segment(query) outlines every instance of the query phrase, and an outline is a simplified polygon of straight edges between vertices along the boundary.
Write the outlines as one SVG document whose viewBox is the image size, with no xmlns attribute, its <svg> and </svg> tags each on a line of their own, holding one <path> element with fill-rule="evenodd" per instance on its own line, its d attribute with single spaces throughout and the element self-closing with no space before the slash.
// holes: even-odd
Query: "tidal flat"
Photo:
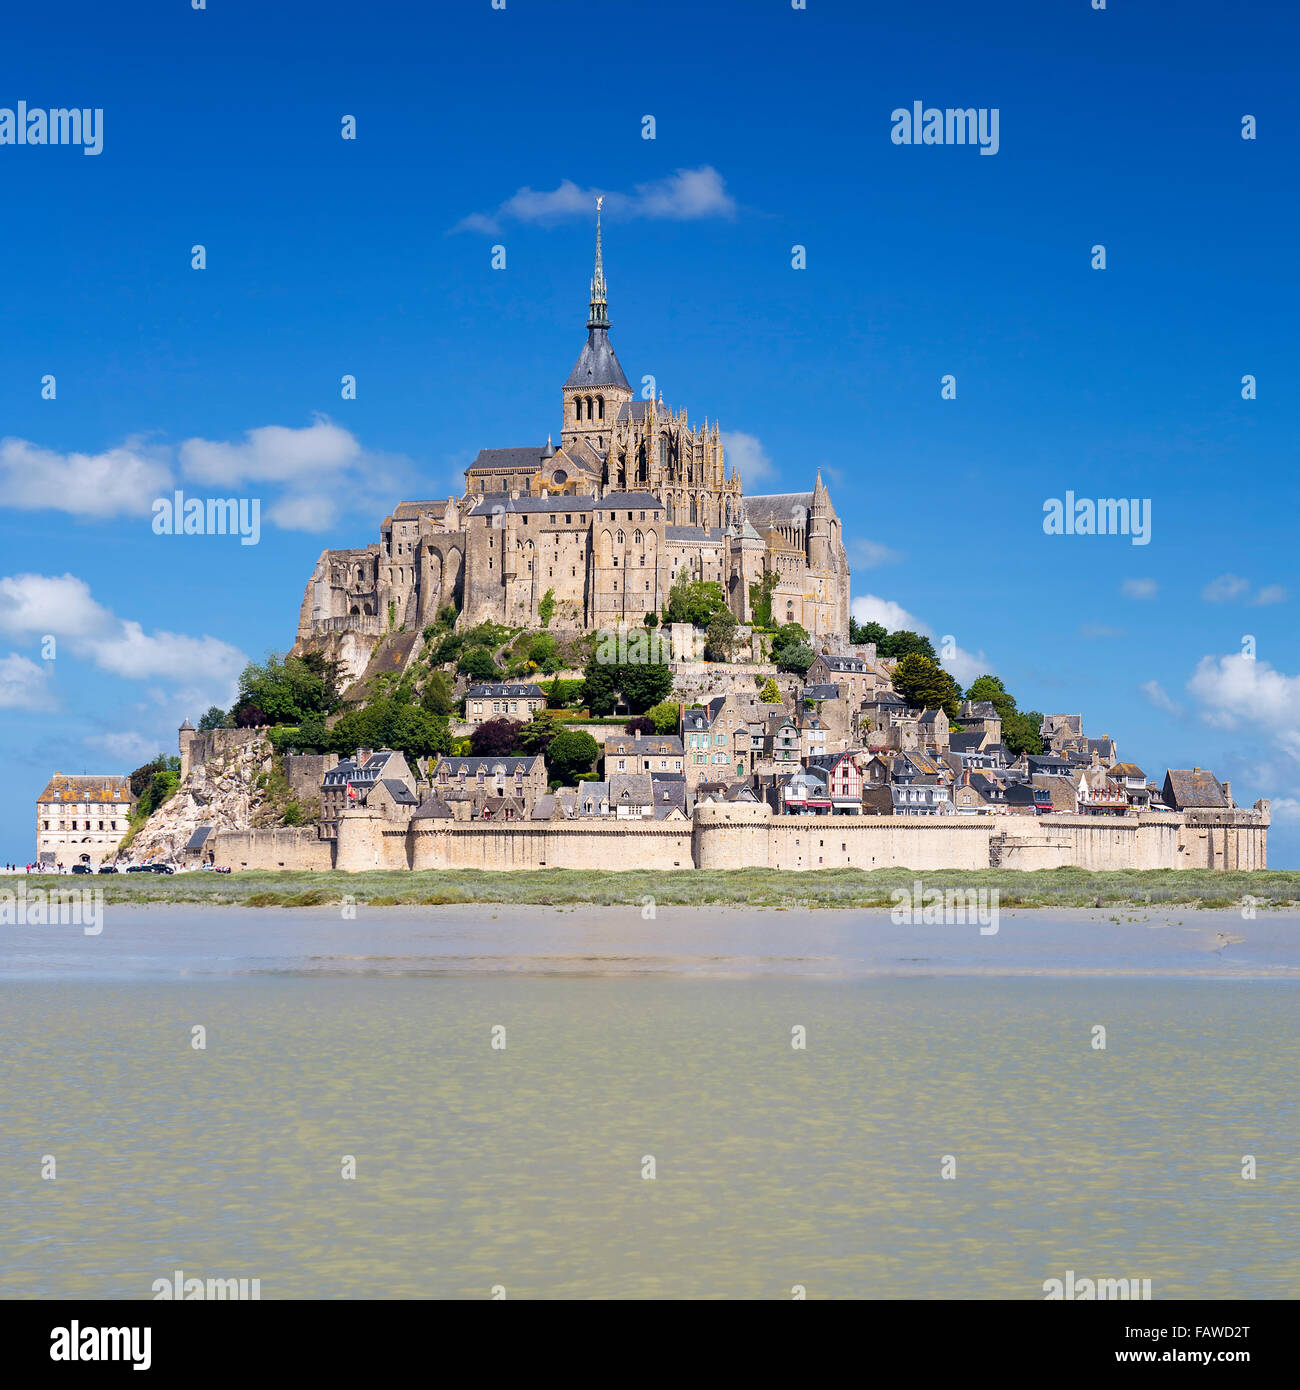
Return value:
<svg viewBox="0 0 1300 1390">
<path fill-rule="evenodd" d="M 227 875 L 196 871 L 173 875 L 0 876 L 0 892 L 21 882 L 45 889 L 91 888 L 103 892 L 105 903 L 183 903 L 261 907 L 306 907 L 349 902 L 378 906 L 469 904 L 601 905 L 640 904 L 649 898 L 664 906 L 738 906 L 804 908 L 889 907 L 894 893 L 922 879 L 925 889 L 997 889 L 1002 908 L 1126 907 L 1171 904 L 1228 908 L 1250 899 L 1258 907 L 1300 906 L 1300 870 L 1213 871 L 1209 870 L 1090 871 L 1074 868 L 1036 871 L 982 870 L 917 871 L 895 868 L 869 871 L 843 869 L 797 872 L 766 869 L 661 871 L 509 871 L 457 870 L 340 872 L 248 871 Z"/>
</svg>

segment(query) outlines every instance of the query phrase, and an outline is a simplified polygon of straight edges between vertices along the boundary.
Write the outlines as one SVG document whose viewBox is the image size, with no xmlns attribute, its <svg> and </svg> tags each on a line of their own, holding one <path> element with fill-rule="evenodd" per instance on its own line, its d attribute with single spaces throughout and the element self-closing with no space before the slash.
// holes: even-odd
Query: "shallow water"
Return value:
<svg viewBox="0 0 1300 1390">
<path fill-rule="evenodd" d="M 335 910 L 122 909 L 95 939 L 59 928 L 4 928 L 0 944 L 0 1296 L 149 1297 L 155 1279 L 187 1276 L 260 1278 L 263 1297 L 487 1297 L 498 1284 L 512 1297 L 787 1297 L 798 1283 L 813 1297 L 1042 1297 L 1046 1278 L 1149 1277 L 1155 1297 L 1300 1297 L 1298 919 L 1180 912 L 1117 925 L 1098 915 L 1004 914 L 996 936 L 969 927 L 899 928 L 877 913 L 664 911 L 646 923 L 637 910 L 375 909 L 343 922 Z M 1241 1179 L 1242 1155 L 1256 1155 L 1258 1178 Z M 44 1154 L 56 1156 L 57 1180 L 40 1180 Z M 194 1024 L 206 1028 L 206 1050 L 190 1047 Z M 791 1049 L 794 1027 L 807 1029 L 807 1050 Z M 1108 1030 L 1104 1052 L 1090 1045 L 1096 1024 Z M 506 1028 L 505 1051 L 491 1048 L 493 1026 Z M 339 1178 L 350 1153 L 357 1178 Z"/>
</svg>

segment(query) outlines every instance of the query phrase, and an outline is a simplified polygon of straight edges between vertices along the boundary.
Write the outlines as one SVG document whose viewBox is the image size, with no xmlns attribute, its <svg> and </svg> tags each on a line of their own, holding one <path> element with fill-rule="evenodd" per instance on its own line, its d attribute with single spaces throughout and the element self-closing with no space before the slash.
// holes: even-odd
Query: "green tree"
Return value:
<svg viewBox="0 0 1300 1390">
<path fill-rule="evenodd" d="M 911 653 L 901 659 L 893 674 L 894 689 L 912 705 L 924 708 L 943 707 L 951 719 L 956 717 L 960 706 L 961 690 L 951 676 L 932 659 L 920 653 Z"/>
<path fill-rule="evenodd" d="M 584 731 L 566 729 L 555 736 L 550 742 L 546 757 L 551 779 L 565 785 L 576 781 L 585 773 L 590 771 L 600 753 L 600 747 L 592 736 Z"/>
<path fill-rule="evenodd" d="M 201 717 L 198 726 L 198 731 L 202 732 L 217 729 L 223 727 L 226 716 L 225 711 L 213 704 Z"/>
<path fill-rule="evenodd" d="M 564 731 L 565 727 L 561 716 L 548 710 L 537 710 L 529 721 L 523 724 L 518 733 L 518 745 L 523 752 L 531 755 L 539 753 L 546 755 L 549 746 L 554 738 Z"/>
<path fill-rule="evenodd" d="M 721 662 L 729 662 L 732 658 L 738 622 L 730 610 L 725 609 L 714 614 L 707 625 L 704 657 L 706 661 Z"/>
<path fill-rule="evenodd" d="M 543 627 L 548 627 L 555 611 L 556 603 L 554 588 L 548 588 L 539 602 L 538 607 L 538 615 Z"/>
<path fill-rule="evenodd" d="M 859 625 L 855 619 L 850 616 L 849 635 L 851 644 L 858 645 L 873 643 L 877 644 L 877 655 L 883 655 L 880 651 L 880 644 L 886 640 L 888 635 L 886 628 L 878 622 L 872 621 Z"/>
<path fill-rule="evenodd" d="M 970 701 L 987 701 L 993 704 L 999 716 L 1005 720 L 1008 716 L 1016 712 L 1016 702 L 1006 689 L 1001 679 L 995 676 L 987 674 L 977 678 L 966 691 L 965 698 Z"/>
<path fill-rule="evenodd" d="M 677 733 L 680 721 L 680 708 L 677 702 L 670 700 L 665 700 L 649 708 L 646 712 L 646 717 L 653 721 L 656 733 L 663 735 L 673 735 Z"/>
<path fill-rule="evenodd" d="M 727 608 L 726 599 L 720 584 L 713 581 L 691 580 L 684 575 L 671 586 L 664 614 L 665 622 L 688 622 L 705 628 L 714 616 Z"/>
<path fill-rule="evenodd" d="M 792 642 L 784 645 L 772 655 L 779 670 L 802 675 L 806 673 L 817 657 L 811 645 L 805 642 Z"/>
<path fill-rule="evenodd" d="M 490 652 L 485 647 L 474 647 L 463 654 L 459 664 L 460 671 L 475 680 L 486 681 L 498 678 L 500 673 Z"/>
<path fill-rule="evenodd" d="M 633 713 L 641 713 L 663 700 L 671 693 L 673 680 L 668 664 L 659 662 L 621 663 L 603 662 L 594 654 L 585 669 L 583 696 L 593 715 L 612 714 L 620 692 Z"/>
<path fill-rule="evenodd" d="M 449 715 L 455 710 L 456 704 L 452 683 L 445 672 L 434 670 L 426 677 L 421 694 L 420 705 L 428 712 L 435 715 Z"/>
<path fill-rule="evenodd" d="M 1043 717 L 1038 711 L 1015 711 L 1008 718 L 1004 718 L 1002 728 L 1002 741 L 1009 750 L 1018 756 L 1020 753 L 1041 754 L 1043 750 L 1043 743 L 1039 732 Z"/>
<path fill-rule="evenodd" d="M 769 677 L 765 682 L 759 694 L 760 702 L 774 704 L 783 704 L 783 698 L 779 688 L 773 678 Z"/>
<path fill-rule="evenodd" d="M 877 643 L 877 656 L 883 658 L 902 659 L 909 655 L 920 654 L 937 663 L 937 655 L 930 639 L 914 632 L 906 630 L 901 630 L 888 634 Z"/>
</svg>

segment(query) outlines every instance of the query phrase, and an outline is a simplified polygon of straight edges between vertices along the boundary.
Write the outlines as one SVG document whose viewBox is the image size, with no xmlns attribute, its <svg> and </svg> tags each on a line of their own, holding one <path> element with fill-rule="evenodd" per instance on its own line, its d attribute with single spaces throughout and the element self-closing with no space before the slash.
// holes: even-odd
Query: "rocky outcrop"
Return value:
<svg viewBox="0 0 1300 1390">
<path fill-rule="evenodd" d="M 164 803 L 135 835 L 123 856 L 137 862 L 176 859 L 197 828 L 207 825 L 216 830 L 247 830 L 278 823 L 282 817 L 286 787 L 269 741 L 263 734 L 195 766 L 185 778 L 175 794 Z"/>
</svg>

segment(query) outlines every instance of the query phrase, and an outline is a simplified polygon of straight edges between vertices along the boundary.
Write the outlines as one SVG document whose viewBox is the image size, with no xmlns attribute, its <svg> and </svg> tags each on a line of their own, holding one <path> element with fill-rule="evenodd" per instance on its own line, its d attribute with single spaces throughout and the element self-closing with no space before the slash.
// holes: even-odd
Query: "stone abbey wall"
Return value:
<svg viewBox="0 0 1300 1390">
<path fill-rule="evenodd" d="M 806 817 L 776 816 L 763 804 L 708 803 L 697 807 L 692 821 L 499 822 L 392 821 L 363 808 L 343 813 L 335 851 L 310 828 L 222 833 L 215 837 L 216 863 L 234 868 L 343 870 L 472 868 L 497 871 L 560 868 L 584 870 L 648 869 L 658 871 L 763 868 L 797 871 L 850 867 L 866 870 L 896 866 L 918 871 L 1001 868 L 1029 871 L 1073 866 L 1090 870 L 1210 868 L 1216 870 L 1266 868 L 1267 801 L 1250 810 L 1194 811 L 1178 814 L 1149 813 L 1133 817 Z"/>
<path fill-rule="evenodd" d="M 213 863 L 217 866 L 240 870 L 306 870 L 325 871 L 334 868 L 331 843 L 318 838 L 316 828 L 312 826 L 252 831 L 221 831 L 212 836 Z"/>
</svg>

